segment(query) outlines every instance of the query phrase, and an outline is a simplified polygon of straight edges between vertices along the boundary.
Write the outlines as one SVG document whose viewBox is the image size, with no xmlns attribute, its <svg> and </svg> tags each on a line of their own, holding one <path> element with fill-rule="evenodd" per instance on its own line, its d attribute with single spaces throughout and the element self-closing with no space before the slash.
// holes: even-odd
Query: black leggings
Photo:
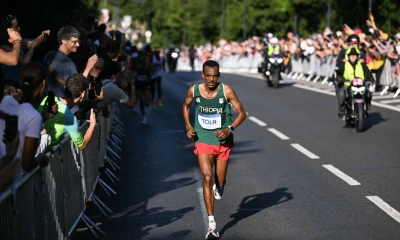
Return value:
<svg viewBox="0 0 400 240">
<path fill-rule="evenodd" d="M 157 86 L 157 92 L 158 100 L 161 100 L 162 95 L 161 82 L 162 78 L 163 77 L 159 76 L 153 79 L 152 80 L 151 87 L 152 99 L 154 102 L 155 96 L 155 89 Z"/>
</svg>

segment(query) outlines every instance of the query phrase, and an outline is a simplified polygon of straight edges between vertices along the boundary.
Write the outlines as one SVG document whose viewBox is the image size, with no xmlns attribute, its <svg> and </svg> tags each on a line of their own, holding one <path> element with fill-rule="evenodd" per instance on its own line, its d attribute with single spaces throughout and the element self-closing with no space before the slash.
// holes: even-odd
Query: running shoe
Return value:
<svg viewBox="0 0 400 240">
<path fill-rule="evenodd" d="M 221 188 L 217 188 L 215 183 L 213 186 L 214 197 L 216 200 L 220 200 L 222 197 L 224 189 L 223 187 Z"/>
<path fill-rule="evenodd" d="M 215 239 L 219 239 L 219 232 L 215 229 L 217 228 L 213 227 L 215 228 L 211 227 L 208 230 L 208 231 L 205 237 L 206 240 Z"/>
</svg>

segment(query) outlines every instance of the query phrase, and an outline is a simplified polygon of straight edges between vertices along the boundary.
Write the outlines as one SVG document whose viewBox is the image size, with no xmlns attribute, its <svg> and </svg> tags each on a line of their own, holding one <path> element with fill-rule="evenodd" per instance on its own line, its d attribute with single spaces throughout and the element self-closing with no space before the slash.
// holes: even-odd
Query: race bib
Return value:
<svg viewBox="0 0 400 240">
<path fill-rule="evenodd" d="M 221 128 L 221 114 L 207 114 L 199 113 L 198 116 L 198 121 L 202 128 L 210 130 Z"/>
</svg>

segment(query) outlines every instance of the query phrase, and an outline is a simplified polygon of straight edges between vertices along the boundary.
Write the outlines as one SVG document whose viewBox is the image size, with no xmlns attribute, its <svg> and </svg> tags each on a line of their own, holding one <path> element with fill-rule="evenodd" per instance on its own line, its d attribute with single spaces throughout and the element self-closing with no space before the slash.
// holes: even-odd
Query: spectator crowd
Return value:
<svg viewBox="0 0 400 240">
<path fill-rule="evenodd" d="M 0 193 L 18 180 L 20 176 L 38 167 L 46 167 L 49 163 L 46 153 L 50 152 L 68 134 L 77 149 L 84 150 L 92 138 L 99 116 L 108 117 L 110 113 L 108 106 L 114 102 L 119 103 L 131 109 L 135 107 L 138 99 L 143 118 L 142 123 L 147 123 L 145 110 L 146 106 L 162 107 L 161 92 L 161 80 L 164 67 L 164 59 L 160 51 L 154 50 L 148 44 L 139 49 L 125 38 L 123 33 L 114 30 L 108 31 L 106 25 L 96 25 L 94 17 L 84 16 L 77 10 L 71 13 L 70 21 L 66 23 L 55 33 L 45 29 L 34 39 L 23 38 L 18 22 L 18 17 L 11 15 L 4 16 L 0 20 L 0 173 Z M 56 35 L 59 47 L 47 53 L 41 61 L 32 61 L 36 48 L 47 41 L 51 35 Z M 80 132 L 80 125 L 89 124 L 86 132 Z"/>
<path fill-rule="evenodd" d="M 364 33 L 358 28 L 353 30 L 346 25 L 341 29 L 335 32 L 326 27 L 323 32 L 310 35 L 311 36 L 301 36 L 289 32 L 283 36 L 275 36 L 271 33 L 265 33 L 264 36 L 254 36 L 244 41 L 228 41 L 224 39 L 220 39 L 216 45 L 209 43 L 199 46 L 183 47 L 180 55 L 183 59 L 192 61 L 195 59 L 201 63 L 209 59 L 219 60 L 232 55 L 238 55 L 242 57 L 249 57 L 259 54 L 263 55 L 267 46 L 272 38 L 277 37 L 279 41 L 280 48 L 285 54 L 286 59 L 285 63 L 287 73 L 291 72 L 291 59 L 295 58 L 310 59 L 311 54 L 323 62 L 330 57 L 335 57 L 339 56 L 343 49 L 347 48 L 348 44 L 347 40 L 349 35 L 356 34 L 359 36 L 361 53 L 368 67 L 376 77 L 377 89 L 382 88 L 385 83 L 380 83 L 379 80 L 384 70 L 385 61 L 390 60 L 389 76 L 391 80 L 388 87 L 390 91 L 396 91 L 400 83 L 400 63 L 399 59 L 400 53 L 400 32 L 391 37 L 386 33 L 377 27 L 373 21 L 367 20 L 366 25 L 368 32 Z"/>
</svg>

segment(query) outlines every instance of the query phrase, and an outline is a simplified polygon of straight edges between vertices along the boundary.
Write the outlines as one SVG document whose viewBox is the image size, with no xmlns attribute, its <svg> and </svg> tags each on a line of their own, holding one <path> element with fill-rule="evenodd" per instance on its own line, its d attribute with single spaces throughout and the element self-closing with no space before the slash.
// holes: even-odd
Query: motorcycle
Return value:
<svg viewBox="0 0 400 240">
<path fill-rule="evenodd" d="M 345 94 L 346 92 L 345 111 L 345 117 L 346 125 L 351 127 L 355 127 L 357 132 L 362 132 L 364 128 L 364 120 L 367 116 L 367 110 L 366 97 L 367 89 L 364 85 L 364 81 L 359 78 L 354 78 L 351 82 L 351 86 L 346 89 Z"/>
<path fill-rule="evenodd" d="M 177 67 L 178 57 L 179 57 L 179 53 L 177 49 L 170 49 L 167 56 L 167 60 L 169 72 L 175 72 Z"/>
<path fill-rule="evenodd" d="M 267 83 L 267 85 L 271 87 L 277 88 L 279 87 L 280 73 L 282 72 L 283 68 L 283 59 L 281 55 L 279 54 L 275 54 L 271 56 L 270 57 L 267 63 L 264 63 L 264 69 L 263 74 L 266 79 Z"/>
</svg>

